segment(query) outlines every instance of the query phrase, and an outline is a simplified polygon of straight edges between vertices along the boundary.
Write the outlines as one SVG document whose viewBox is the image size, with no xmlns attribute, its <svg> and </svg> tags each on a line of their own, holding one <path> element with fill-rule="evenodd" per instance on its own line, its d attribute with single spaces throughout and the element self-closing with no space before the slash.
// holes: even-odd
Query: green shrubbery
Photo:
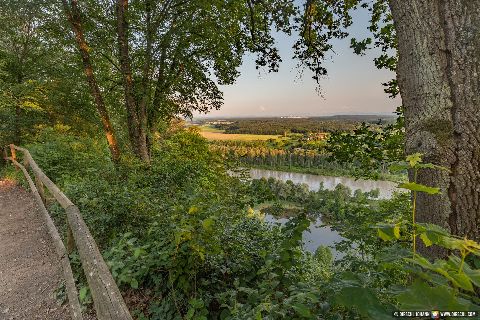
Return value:
<svg viewBox="0 0 480 320">
<path fill-rule="evenodd" d="M 164 140 L 153 151 L 155 160 L 149 168 L 131 159 L 123 159 L 119 168 L 114 168 L 108 160 L 106 148 L 91 139 L 77 140 L 74 136 L 56 134 L 50 130 L 39 138 L 39 143 L 28 147 L 34 157 L 45 171 L 79 207 L 96 240 L 104 253 L 118 284 L 124 289 L 131 288 L 152 289 L 151 308 L 144 312 L 158 319 L 176 318 L 180 315 L 198 317 L 204 314 L 209 316 L 227 314 L 229 299 L 221 294 L 234 290 L 235 286 L 255 287 L 260 280 L 257 271 L 265 265 L 267 258 L 282 246 L 284 238 L 280 229 L 271 227 L 257 219 L 247 217 L 247 209 L 252 200 L 246 186 L 226 174 L 226 169 L 216 154 L 210 152 L 207 143 L 194 132 L 182 131 Z M 55 219 L 61 226 L 63 212 L 54 206 Z"/>
<path fill-rule="evenodd" d="M 309 191 L 305 186 L 263 179 L 245 182 L 229 176 L 220 156 L 209 151 L 207 142 L 194 132 L 180 131 L 162 139 L 152 151 L 154 162 L 148 167 L 132 158 L 124 158 L 116 169 L 109 160 L 107 147 L 91 138 L 79 138 L 50 130 L 43 133 L 35 144 L 28 146 L 37 162 L 79 208 L 99 245 L 117 283 L 125 293 L 148 295 L 149 307 L 134 312 L 139 319 L 383 319 L 391 317 L 391 311 L 399 308 L 416 309 L 421 295 L 429 297 L 424 309 L 472 309 L 480 303 L 475 295 L 479 286 L 478 256 L 480 249 L 476 243 L 454 238 L 436 227 L 415 225 L 410 222 L 410 196 L 401 193 L 389 200 L 377 200 L 375 192 L 364 193 L 339 186 L 334 190 Z M 329 249 L 321 247 L 314 253 L 304 251 L 302 244 L 302 235 L 313 221 L 320 217 L 344 238 L 333 248 L 344 255 L 335 262 Z M 298 208 L 296 216 L 283 226 L 270 225 L 251 212 L 251 208 L 264 202 L 277 203 L 279 211 L 284 203 L 294 203 Z M 432 262 L 410 252 L 413 229 L 426 244 L 434 244 L 460 251 L 460 256 Z M 82 276 L 78 274 L 83 302 L 91 301 Z M 51 209 L 60 228 L 64 219 L 64 212 L 53 205 Z"/>
</svg>

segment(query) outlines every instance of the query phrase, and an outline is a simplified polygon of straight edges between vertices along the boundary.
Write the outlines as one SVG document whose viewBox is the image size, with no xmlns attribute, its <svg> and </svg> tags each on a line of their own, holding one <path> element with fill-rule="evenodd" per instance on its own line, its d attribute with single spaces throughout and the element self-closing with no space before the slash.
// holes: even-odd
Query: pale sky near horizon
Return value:
<svg viewBox="0 0 480 320">
<path fill-rule="evenodd" d="M 318 116 L 340 114 L 369 114 L 374 113 L 391 114 L 400 103 L 400 99 L 391 100 L 384 92 L 381 83 L 391 79 L 396 75 L 386 70 L 379 70 L 374 66 L 373 58 L 378 55 L 378 50 L 369 50 L 365 56 L 355 55 L 349 46 L 352 35 L 361 40 L 368 35 L 369 12 L 363 8 L 353 14 L 354 24 L 349 28 L 350 36 L 342 40 L 335 40 L 330 59 L 324 63 L 328 70 L 328 76 L 320 81 L 323 97 L 319 96 L 315 89 L 316 85 L 309 71 L 305 70 L 303 76 L 299 79 L 296 61 L 292 59 L 293 52 L 291 48 L 294 41 L 293 37 L 288 37 L 282 34 L 277 37 L 277 44 L 283 61 L 277 74 L 255 69 L 254 55 L 245 56 L 243 64 L 240 68 L 241 75 L 233 85 L 220 87 L 224 94 L 224 106 L 219 110 L 212 110 L 208 115 L 195 113 L 193 117 L 209 117 L 286 116 L 290 115 L 299 116 Z"/>
</svg>

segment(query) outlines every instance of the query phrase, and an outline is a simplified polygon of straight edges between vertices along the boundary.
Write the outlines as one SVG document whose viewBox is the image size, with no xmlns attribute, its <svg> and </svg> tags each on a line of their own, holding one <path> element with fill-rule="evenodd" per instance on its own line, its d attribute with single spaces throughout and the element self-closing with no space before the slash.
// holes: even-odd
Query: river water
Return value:
<svg viewBox="0 0 480 320">
<path fill-rule="evenodd" d="M 352 191 L 359 189 L 363 192 L 367 192 L 379 188 L 379 198 L 382 199 L 390 198 L 393 194 L 394 191 L 398 190 L 396 187 L 396 183 L 388 181 L 362 180 L 362 179 L 355 180 L 354 178 L 346 177 L 340 177 L 324 176 L 292 172 L 288 172 L 260 169 L 253 168 L 249 170 L 251 178 L 255 179 L 259 179 L 263 177 L 267 179 L 271 177 L 283 181 L 291 180 L 293 183 L 298 184 L 303 183 L 309 186 L 310 190 L 317 191 L 322 183 L 325 189 L 332 190 L 339 184 L 349 187 Z"/>
<path fill-rule="evenodd" d="M 290 180 L 296 184 L 303 183 L 308 185 L 311 190 L 315 191 L 319 189 L 322 182 L 325 189 L 333 190 L 338 184 L 342 184 L 348 187 L 353 191 L 359 189 L 364 192 L 366 192 L 379 188 L 379 199 L 386 199 L 392 196 L 394 191 L 398 191 L 395 183 L 387 181 L 364 180 L 360 179 L 356 180 L 349 177 L 335 177 L 291 172 L 287 172 L 253 168 L 249 170 L 251 179 L 269 178 L 271 177 L 283 181 Z M 304 243 L 304 248 L 313 253 L 320 245 L 327 246 L 333 246 L 335 242 L 342 240 L 342 238 L 338 233 L 327 226 L 323 226 L 320 220 L 310 226 L 309 230 L 305 231 L 303 235 Z M 267 215 L 265 219 L 267 222 L 284 224 L 289 220 L 285 219 L 278 219 Z M 333 250 L 332 251 L 338 259 L 341 255 Z"/>
</svg>

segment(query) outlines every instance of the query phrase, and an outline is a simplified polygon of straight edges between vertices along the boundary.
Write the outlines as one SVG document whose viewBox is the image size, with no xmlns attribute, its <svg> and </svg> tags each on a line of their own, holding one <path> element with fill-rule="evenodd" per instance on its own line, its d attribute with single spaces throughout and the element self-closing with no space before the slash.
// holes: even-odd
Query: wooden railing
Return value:
<svg viewBox="0 0 480 320">
<path fill-rule="evenodd" d="M 65 284 L 72 317 L 75 320 L 83 320 L 76 287 L 68 255 L 76 245 L 82 265 L 92 296 L 97 317 L 100 320 L 132 320 L 121 294 L 93 238 L 78 209 L 42 171 L 35 162 L 28 150 L 12 144 L 4 149 L 4 159 L 9 160 L 18 168 L 22 170 L 38 205 L 45 219 L 48 230 L 52 238 L 63 269 Z M 65 246 L 45 206 L 45 186 L 66 212 L 67 228 L 67 249 Z M 23 153 L 23 165 L 17 161 L 16 150 Z M 35 184 L 29 174 L 28 168 L 32 169 L 35 179 Z M 8 157 L 8 148 L 12 154 Z"/>
</svg>

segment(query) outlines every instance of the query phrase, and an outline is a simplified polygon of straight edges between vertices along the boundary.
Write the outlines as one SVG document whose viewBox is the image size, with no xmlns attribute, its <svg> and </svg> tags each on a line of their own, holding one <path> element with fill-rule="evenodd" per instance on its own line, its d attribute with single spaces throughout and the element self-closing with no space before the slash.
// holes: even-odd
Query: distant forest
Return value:
<svg viewBox="0 0 480 320">
<path fill-rule="evenodd" d="M 218 121 L 205 121 L 204 123 L 210 123 L 216 128 L 225 130 L 225 133 L 238 134 L 259 134 L 282 135 L 286 133 L 302 133 L 300 134 L 323 132 L 346 131 L 353 131 L 360 123 L 364 122 L 374 124 L 384 124 L 394 122 L 395 116 L 363 115 L 338 115 L 340 116 L 303 118 L 267 118 L 245 119 L 232 119 L 224 122 Z"/>
</svg>

